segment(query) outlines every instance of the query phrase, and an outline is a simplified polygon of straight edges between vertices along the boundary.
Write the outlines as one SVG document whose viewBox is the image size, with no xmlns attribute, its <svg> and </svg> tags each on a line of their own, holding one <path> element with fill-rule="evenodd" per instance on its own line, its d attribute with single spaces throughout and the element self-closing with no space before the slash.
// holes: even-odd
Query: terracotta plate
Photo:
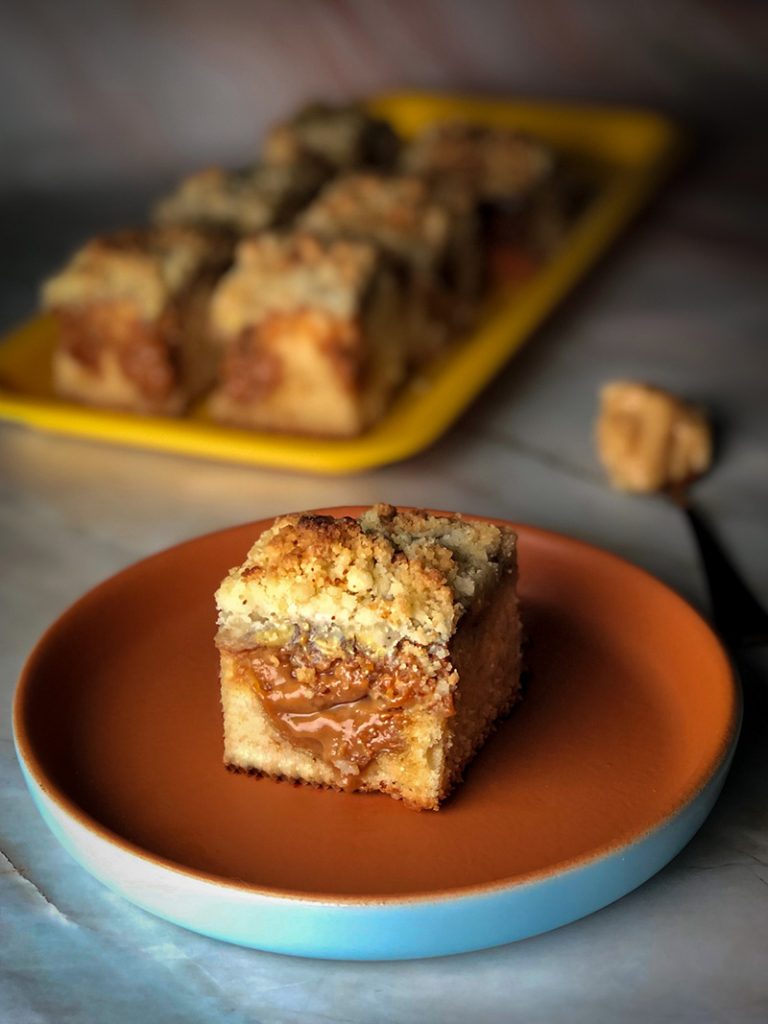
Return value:
<svg viewBox="0 0 768 1024">
<path fill-rule="evenodd" d="M 608 553 L 539 529 L 518 526 L 530 679 L 526 699 L 486 745 L 454 798 L 439 813 L 414 813 L 386 796 L 342 794 L 232 774 L 223 769 L 213 591 L 268 521 L 204 536 L 142 561 L 92 590 L 53 625 L 32 653 L 19 684 L 15 712 L 16 747 L 33 795 L 53 831 L 88 869 L 138 904 L 191 928 L 244 944 L 310 955 L 374 958 L 438 954 L 506 941 L 572 920 L 618 897 L 659 869 L 693 834 L 716 798 L 735 740 L 740 712 L 737 690 L 725 655 L 709 628 L 691 608 L 660 582 Z"/>
</svg>

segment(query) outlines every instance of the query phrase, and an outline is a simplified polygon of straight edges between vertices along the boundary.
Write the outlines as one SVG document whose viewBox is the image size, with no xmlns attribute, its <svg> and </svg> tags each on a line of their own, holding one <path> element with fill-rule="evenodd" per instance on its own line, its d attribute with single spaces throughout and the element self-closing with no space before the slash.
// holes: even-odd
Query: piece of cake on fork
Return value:
<svg viewBox="0 0 768 1024">
<path fill-rule="evenodd" d="M 322 786 L 386 793 L 417 809 L 438 809 L 501 716 L 509 711 L 520 695 L 520 631 L 516 590 L 517 568 L 514 532 L 490 523 L 383 505 L 370 508 L 358 518 L 300 514 L 281 517 L 257 539 L 241 566 L 232 570 L 217 591 L 225 763 L 231 768 Z"/>
</svg>

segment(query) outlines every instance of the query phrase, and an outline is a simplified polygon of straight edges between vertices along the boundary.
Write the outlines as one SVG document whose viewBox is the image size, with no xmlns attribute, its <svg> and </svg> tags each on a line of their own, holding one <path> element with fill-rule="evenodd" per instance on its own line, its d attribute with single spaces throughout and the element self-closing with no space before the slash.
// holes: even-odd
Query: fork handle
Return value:
<svg viewBox="0 0 768 1024">
<path fill-rule="evenodd" d="M 712 529 L 696 508 L 689 504 L 683 509 L 696 539 L 709 590 L 713 621 L 723 639 L 737 646 L 753 646 L 768 643 L 768 615 L 734 566 Z"/>
</svg>

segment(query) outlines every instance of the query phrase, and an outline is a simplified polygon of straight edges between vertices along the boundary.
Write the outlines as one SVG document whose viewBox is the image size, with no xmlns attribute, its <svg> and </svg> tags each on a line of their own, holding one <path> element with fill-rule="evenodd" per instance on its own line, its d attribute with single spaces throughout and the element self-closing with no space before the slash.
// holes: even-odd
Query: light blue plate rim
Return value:
<svg viewBox="0 0 768 1024">
<path fill-rule="evenodd" d="M 222 941 L 273 952 L 320 959 L 387 960 L 444 956 L 497 946 L 539 934 L 578 920 L 621 898 L 661 870 L 694 836 L 712 809 L 725 780 L 736 747 L 741 721 L 741 704 L 728 750 L 707 783 L 679 810 L 639 839 L 570 868 L 531 880 L 485 887 L 481 890 L 414 897 L 358 900 L 274 896 L 226 881 L 201 878 L 179 866 L 166 865 L 148 854 L 138 857 L 126 842 L 115 842 L 86 828 L 44 790 L 31 774 L 16 746 L 21 769 L 35 804 L 53 834 L 76 861 L 108 887 L 139 907 L 176 925 Z M 126 873 L 122 860 L 142 861 L 154 881 L 144 893 L 137 890 L 130 868 Z M 108 867 L 96 864 L 83 848 L 81 832 L 88 833 L 87 842 L 98 848 Z"/>
</svg>

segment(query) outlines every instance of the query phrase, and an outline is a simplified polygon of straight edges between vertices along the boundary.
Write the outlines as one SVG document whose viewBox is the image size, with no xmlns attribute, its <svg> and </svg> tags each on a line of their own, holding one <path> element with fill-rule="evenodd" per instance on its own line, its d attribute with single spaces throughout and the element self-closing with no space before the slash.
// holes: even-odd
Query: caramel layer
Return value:
<svg viewBox="0 0 768 1024">
<path fill-rule="evenodd" d="M 59 329 L 60 347 L 96 376 L 102 374 L 102 356 L 106 348 L 114 351 L 124 374 L 133 381 L 141 393 L 149 399 L 160 400 L 170 395 L 178 376 L 178 351 L 179 319 L 178 310 L 170 305 L 155 322 L 148 323 L 141 320 L 131 304 L 119 301 L 111 301 L 70 309 L 65 307 L 55 310 Z"/>
<path fill-rule="evenodd" d="M 260 698 L 264 710 L 279 733 L 293 744 L 308 750 L 336 769 L 339 785 L 353 789 L 360 774 L 379 752 L 401 750 L 403 713 L 416 698 L 415 689 L 421 677 L 416 665 L 377 662 L 359 653 L 336 659 L 312 660 L 305 649 L 258 647 L 239 653 L 238 667 Z"/>
</svg>

